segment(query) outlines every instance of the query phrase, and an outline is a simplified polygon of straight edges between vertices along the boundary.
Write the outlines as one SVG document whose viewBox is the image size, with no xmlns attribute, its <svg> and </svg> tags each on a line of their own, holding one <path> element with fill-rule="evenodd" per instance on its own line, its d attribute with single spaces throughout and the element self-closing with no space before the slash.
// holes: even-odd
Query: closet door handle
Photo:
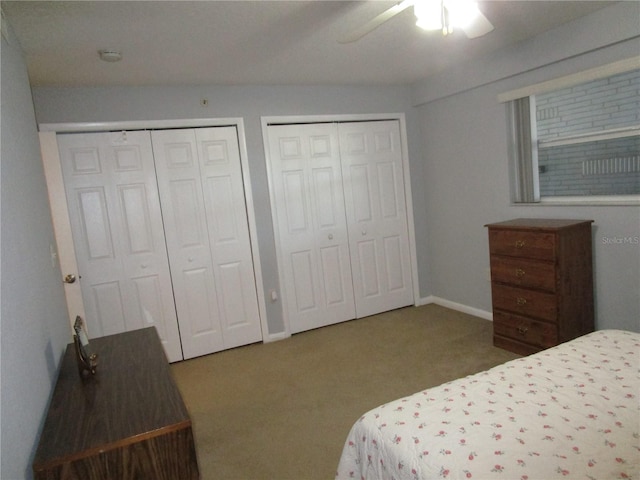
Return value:
<svg viewBox="0 0 640 480">
<path fill-rule="evenodd" d="M 328 237 L 329 240 L 333 240 L 334 236 L 333 238 L 333 234 L 329 234 Z"/>
<path fill-rule="evenodd" d="M 367 233 L 367 231 L 363 229 L 361 233 L 362 233 L 362 236 L 365 236 Z"/>
</svg>

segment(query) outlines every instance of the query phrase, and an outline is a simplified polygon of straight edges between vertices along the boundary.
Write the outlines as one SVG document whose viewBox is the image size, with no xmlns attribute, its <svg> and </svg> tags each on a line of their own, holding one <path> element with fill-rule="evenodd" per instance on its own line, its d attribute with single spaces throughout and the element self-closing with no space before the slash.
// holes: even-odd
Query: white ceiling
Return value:
<svg viewBox="0 0 640 480">
<path fill-rule="evenodd" d="M 2 9 L 25 53 L 31 82 L 35 86 L 167 85 L 226 85 L 324 85 L 333 84 L 376 85 L 411 84 L 454 64 L 487 54 L 534 36 L 614 3 L 610 1 L 480 1 L 480 8 L 496 29 L 482 38 L 468 40 L 461 31 L 444 38 L 439 32 L 424 32 L 416 27 L 412 9 L 406 10 L 355 43 L 341 45 L 337 40 L 397 2 L 393 1 L 237 1 L 2 1 Z M 98 59 L 98 49 L 115 49 L 122 52 L 123 60 L 117 63 L 105 63 Z"/>
</svg>

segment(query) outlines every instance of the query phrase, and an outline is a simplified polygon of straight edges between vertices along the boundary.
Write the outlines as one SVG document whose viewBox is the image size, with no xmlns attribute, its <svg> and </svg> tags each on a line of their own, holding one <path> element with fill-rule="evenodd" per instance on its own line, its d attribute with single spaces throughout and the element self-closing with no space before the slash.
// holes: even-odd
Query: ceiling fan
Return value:
<svg viewBox="0 0 640 480">
<path fill-rule="evenodd" d="M 442 30 L 444 36 L 453 32 L 454 27 L 461 28 L 469 39 L 482 36 L 492 31 L 494 27 L 479 9 L 476 2 L 472 0 L 403 0 L 378 15 L 340 39 L 338 43 L 351 43 L 356 41 L 368 34 L 387 21 L 408 8 L 413 6 L 416 19 L 416 25 L 426 30 Z"/>
</svg>

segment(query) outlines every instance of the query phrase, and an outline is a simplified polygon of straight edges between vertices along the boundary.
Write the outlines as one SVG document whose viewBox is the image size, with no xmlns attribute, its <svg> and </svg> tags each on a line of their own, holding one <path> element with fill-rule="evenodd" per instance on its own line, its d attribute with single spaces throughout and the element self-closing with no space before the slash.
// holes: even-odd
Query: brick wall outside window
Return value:
<svg viewBox="0 0 640 480">
<path fill-rule="evenodd" d="M 617 195 L 640 194 L 640 137 L 636 136 L 544 148 L 542 141 L 538 152 L 540 191 L 541 196 L 584 195 Z M 538 141 L 557 140 L 571 135 L 599 132 L 624 127 L 640 125 L 640 71 L 634 71 L 536 96 L 536 109 Z"/>
</svg>

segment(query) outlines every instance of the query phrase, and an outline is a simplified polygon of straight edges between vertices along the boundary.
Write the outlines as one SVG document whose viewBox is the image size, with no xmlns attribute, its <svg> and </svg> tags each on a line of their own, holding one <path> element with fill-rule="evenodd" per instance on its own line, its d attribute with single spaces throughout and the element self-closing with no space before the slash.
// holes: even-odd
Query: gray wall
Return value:
<svg viewBox="0 0 640 480">
<path fill-rule="evenodd" d="M 265 292 L 279 288 L 260 122 L 260 115 L 344 114 L 406 112 L 407 122 L 421 297 L 433 296 L 488 313 L 491 309 L 486 232 L 483 224 L 520 216 L 589 218 L 596 221 L 594 232 L 598 328 L 617 326 L 639 330 L 640 306 L 639 292 L 640 258 L 637 244 L 615 242 L 619 238 L 634 238 L 640 234 L 639 207 L 516 207 L 510 205 L 505 108 L 495 100 L 498 93 L 637 55 L 639 34 L 638 17 L 640 2 L 622 2 L 511 48 L 449 70 L 410 87 L 307 87 L 273 86 L 237 87 L 35 88 L 34 95 L 38 122 L 45 123 L 235 117 L 244 118 L 256 213 Z M 267 304 L 270 333 L 277 333 L 282 327 L 281 304 Z M 209 107 L 200 107 L 201 98 L 209 99 Z"/>
<path fill-rule="evenodd" d="M 422 167 L 415 109 L 411 108 L 410 87 L 321 87 L 267 86 L 203 86 L 199 87 L 46 88 L 34 88 L 34 98 L 38 123 L 85 122 L 105 122 L 112 121 L 242 117 L 245 126 L 249 165 L 252 183 L 265 294 L 267 301 L 267 318 L 270 334 L 276 334 L 283 331 L 281 303 L 270 303 L 268 292 L 273 289 L 279 291 L 277 266 L 260 116 L 386 113 L 405 113 L 406 117 L 414 205 L 423 205 Z M 419 208 L 414 220 L 418 246 L 426 241 L 426 227 L 423 210 Z M 428 292 L 426 261 L 420 250 L 418 256 L 421 295 L 426 296 Z M 201 107 L 201 98 L 208 98 L 208 107 Z"/>
<path fill-rule="evenodd" d="M 1 74 L 1 144 L 0 159 L 1 225 L 1 367 L 1 461 L 0 478 L 8 480 L 31 478 L 31 462 L 41 425 L 64 347 L 71 340 L 60 272 L 57 263 L 53 266 L 49 248 L 55 244 L 41 159 L 32 100 L 26 69 L 21 52 L 14 41 L 8 43 L 2 37 Z"/>
<path fill-rule="evenodd" d="M 640 206 L 510 206 L 510 185 L 507 153 L 506 108 L 496 100 L 500 93 L 637 55 L 640 50 L 638 17 L 640 2 L 625 2 L 528 42 L 479 62 L 463 66 L 415 85 L 414 100 L 418 105 L 423 151 L 426 221 L 428 226 L 427 259 L 432 295 L 487 311 L 491 309 L 490 285 L 487 276 L 489 266 L 487 232 L 483 225 L 518 217 L 565 218 L 590 219 L 595 221 L 593 231 L 596 300 L 596 323 L 598 328 L 624 328 L 640 332 Z M 579 44 L 586 49 L 579 53 Z M 558 60 L 563 54 L 567 60 Z"/>
</svg>

